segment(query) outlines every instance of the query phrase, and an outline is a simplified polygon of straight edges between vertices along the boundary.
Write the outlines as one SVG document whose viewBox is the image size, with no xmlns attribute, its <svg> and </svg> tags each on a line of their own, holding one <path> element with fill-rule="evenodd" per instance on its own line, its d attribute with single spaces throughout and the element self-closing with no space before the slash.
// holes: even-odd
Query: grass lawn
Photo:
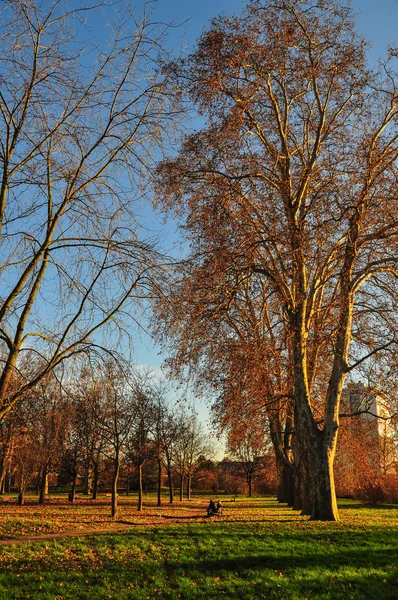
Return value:
<svg viewBox="0 0 398 600">
<path fill-rule="evenodd" d="M 206 500 L 202 497 L 170 507 L 166 504 L 160 509 L 148 501 L 141 516 L 135 511 L 135 499 L 120 498 L 120 515 L 114 524 L 108 517 L 109 508 L 103 501 L 96 504 L 82 500 L 72 507 L 62 500 L 55 500 L 43 507 L 33 504 L 19 508 L 12 502 L 0 505 L 0 533 L 3 539 L 32 533 L 59 532 L 66 529 L 94 530 L 99 527 L 126 527 L 122 532 L 102 533 L 0 546 L 0 599 L 28 598 L 47 599 L 153 599 L 157 598 L 178 599 L 220 598 L 229 599 L 323 599 L 398 600 L 398 507 L 385 505 L 377 508 L 364 507 L 353 501 L 341 501 L 340 506 L 341 523 L 321 523 L 311 522 L 290 509 L 268 498 L 224 500 L 224 513 L 221 518 L 205 519 Z"/>
</svg>

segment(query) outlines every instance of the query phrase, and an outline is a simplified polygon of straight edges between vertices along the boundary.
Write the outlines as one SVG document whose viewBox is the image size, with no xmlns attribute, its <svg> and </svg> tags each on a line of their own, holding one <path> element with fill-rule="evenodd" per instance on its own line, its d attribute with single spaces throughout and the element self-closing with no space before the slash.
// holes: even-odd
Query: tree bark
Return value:
<svg viewBox="0 0 398 600">
<path fill-rule="evenodd" d="M 160 506 L 161 506 L 161 494 L 162 474 L 162 464 L 160 459 L 158 459 L 158 473 L 157 492 L 157 505 Z"/>
<path fill-rule="evenodd" d="M 47 466 L 43 466 L 42 471 L 40 476 L 39 491 L 39 498 L 38 503 L 40 504 L 44 504 L 46 497 L 48 493 L 48 479 Z"/>
<path fill-rule="evenodd" d="M 76 484 L 77 472 L 76 467 L 74 467 L 72 473 L 72 478 L 73 476 L 71 491 L 69 495 L 69 502 L 74 502 L 76 493 Z"/>
<path fill-rule="evenodd" d="M 92 495 L 92 499 L 95 500 L 97 499 L 98 489 L 99 473 L 98 464 L 94 462 L 93 469 L 93 480 Z"/>
<path fill-rule="evenodd" d="M 91 492 L 92 488 L 92 470 L 90 466 L 86 466 L 85 470 L 84 485 L 83 494 L 88 496 Z"/>
<path fill-rule="evenodd" d="M 248 495 L 251 499 L 252 495 L 252 477 L 250 476 L 247 477 L 248 489 Z"/>
<path fill-rule="evenodd" d="M 114 518 L 117 516 L 117 489 L 118 481 L 120 466 L 120 462 L 118 454 L 117 455 L 114 462 L 114 470 L 112 479 L 111 500 L 111 517 Z"/>
<path fill-rule="evenodd" d="M 141 462 L 138 466 L 138 504 L 137 509 L 138 511 L 142 511 L 143 505 L 143 489 L 142 478 L 143 480 L 142 473 L 142 468 L 143 466 Z"/>
<path fill-rule="evenodd" d="M 169 489 L 169 503 L 172 504 L 173 504 L 174 500 L 174 494 L 172 478 L 172 474 L 170 465 L 168 465 L 167 468 L 167 473 Z"/>
<path fill-rule="evenodd" d="M 294 506 L 294 470 L 292 464 L 285 463 L 282 467 L 280 474 L 280 484 L 278 494 L 278 502 L 285 503 L 289 506 Z"/>
<path fill-rule="evenodd" d="M 191 500 L 191 485 L 192 477 L 190 471 L 187 476 L 187 499 L 190 500 Z"/>
<path fill-rule="evenodd" d="M 313 482 L 313 503 L 311 515 L 311 520 L 332 521 L 338 521 L 339 519 L 335 490 L 333 466 L 335 452 L 334 451 L 335 441 L 330 444 L 326 443 L 322 434 L 319 443 L 314 446 L 314 451 L 311 458 L 312 463 L 311 467 Z"/>
</svg>

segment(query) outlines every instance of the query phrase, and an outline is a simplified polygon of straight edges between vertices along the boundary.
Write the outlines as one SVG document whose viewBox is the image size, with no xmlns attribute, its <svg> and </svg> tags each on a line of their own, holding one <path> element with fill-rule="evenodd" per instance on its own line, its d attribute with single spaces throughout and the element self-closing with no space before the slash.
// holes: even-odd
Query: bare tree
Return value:
<svg viewBox="0 0 398 600">
<path fill-rule="evenodd" d="M 103 372 L 95 376 L 102 385 L 96 387 L 100 395 L 99 412 L 98 422 L 100 434 L 104 442 L 101 448 L 102 454 L 112 463 L 111 515 L 114 519 L 117 515 L 118 503 L 118 485 L 121 462 L 126 448 L 127 441 L 135 420 L 135 411 L 128 388 L 125 375 L 114 362 L 108 362 Z"/>
<path fill-rule="evenodd" d="M 265 436 L 265 427 L 261 425 L 259 418 L 254 420 L 235 422 L 228 433 L 228 448 L 232 453 L 233 457 L 239 461 L 239 466 L 247 484 L 248 488 L 248 496 L 251 497 L 253 492 L 253 484 L 264 466 L 264 457 L 269 449 L 271 440 Z"/>
<path fill-rule="evenodd" d="M 38 481 L 39 503 L 43 504 L 48 493 L 48 477 L 51 471 L 58 468 L 67 437 L 70 416 L 65 399 L 55 377 L 50 374 L 45 378 L 25 395 L 21 414 L 28 434 L 33 442 L 36 453 L 36 461 L 38 465 Z"/>
<path fill-rule="evenodd" d="M 136 372 L 130 382 L 130 411 L 134 414 L 126 444 L 129 459 L 137 469 L 138 475 L 138 511 L 142 511 L 143 505 L 143 466 L 148 459 L 154 456 L 155 447 L 153 437 L 154 423 L 154 419 L 151 372 L 140 373 Z"/>
<path fill-rule="evenodd" d="M 73 355 L 101 346 L 100 328 L 106 326 L 112 335 L 128 331 L 122 326 L 124 318 L 134 318 L 136 302 L 149 295 L 149 288 L 159 282 L 158 256 L 151 240 L 140 239 L 136 210 L 140 194 L 141 176 L 156 154 L 157 145 L 172 115 L 167 106 L 167 95 L 157 65 L 158 54 L 165 52 L 162 46 L 165 31 L 154 23 L 146 8 L 139 19 L 135 18 L 128 2 L 81 1 L 71 10 L 65 1 L 46 3 L 12 0 L 2 4 L 0 12 L 0 243 L 1 251 L 0 272 L 0 419 L 32 387 L 61 363 Z M 101 24 L 101 39 L 98 46 L 89 36 L 90 25 Z M 31 360 L 29 371 L 20 357 L 28 349 L 41 360 Z M 15 389 L 9 383 L 18 370 L 22 383 Z"/>
</svg>

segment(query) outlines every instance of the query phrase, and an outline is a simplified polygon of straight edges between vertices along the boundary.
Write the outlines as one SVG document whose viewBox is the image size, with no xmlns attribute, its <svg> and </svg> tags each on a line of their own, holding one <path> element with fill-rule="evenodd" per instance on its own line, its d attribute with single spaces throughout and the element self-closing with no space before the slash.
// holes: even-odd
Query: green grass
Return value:
<svg viewBox="0 0 398 600">
<path fill-rule="evenodd" d="M 237 502 L 225 502 L 225 514 L 221 519 L 189 520 L 175 524 L 140 525 L 121 533 L 90 535 L 42 543 L 5 546 L 0 546 L 0 599 L 36 598 L 41 600 L 74 599 L 184 599 L 297 599 L 347 600 L 351 599 L 394 600 L 398 599 L 398 506 L 371 508 L 347 501 L 340 504 L 341 523 L 314 523 L 270 499 L 241 499 Z"/>
</svg>

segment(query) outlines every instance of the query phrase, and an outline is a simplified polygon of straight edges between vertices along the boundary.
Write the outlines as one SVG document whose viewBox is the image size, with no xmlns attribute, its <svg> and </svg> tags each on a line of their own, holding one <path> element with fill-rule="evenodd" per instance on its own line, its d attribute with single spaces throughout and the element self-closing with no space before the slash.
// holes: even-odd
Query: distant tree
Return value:
<svg viewBox="0 0 398 600">
<path fill-rule="evenodd" d="M 236 423 L 233 429 L 229 431 L 227 448 L 231 453 L 233 458 L 239 461 L 240 467 L 248 487 L 248 496 L 251 497 L 253 492 L 253 483 L 260 474 L 264 466 L 264 457 L 270 447 L 270 439 L 266 439 L 264 427 L 259 426 L 259 422 L 256 420 L 250 422 Z"/>
<path fill-rule="evenodd" d="M 81 447 L 81 462 L 85 475 L 85 493 L 92 493 L 92 499 L 96 499 L 97 497 L 100 472 L 103 461 L 102 449 L 105 443 L 104 438 L 101 436 L 100 429 L 102 410 L 102 400 L 101 379 L 95 376 L 95 366 L 91 370 L 86 365 L 80 371 L 77 381 L 72 381 L 69 392 L 75 403 L 76 407 L 71 425 L 75 431 Z"/>
<path fill-rule="evenodd" d="M 152 433 L 154 453 L 156 457 L 158 467 L 157 486 L 157 503 L 159 507 L 162 502 L 161 496 L 162 480 L 162 473 L 164 468 L 166 468 L 169 486 L 169 498 L 171 505 L 173 501 L 172 468 L 172 451 L 176 433 L 173 418 L 173 411 L 169 397 L 170 393 L 170 388 L 164 381 L 160 380 L 152 382 L 151 391 L 153 407 L 153 416 Z"/>
<path fill-rule="evenodd" d="M 194 475 L 200 468 L 203 463 L 204 456 L 205 458 L 210 459 L 214 457 L 214 451 L 211 446 L 209 435 L 205 431 L 203 424 L 198 419 L 197 415 L 193 413 L 188 420 L 186 430 L 183 434 L 183 438 L 186 440 L 185 463 L 185 471 L 187 482 L 187 499 L 191 500 L 191 495 L 192 479 Z"/>
<path fill-rule="evenodd" d="M 14 459 L 15 477 L 15 481 L 18 491 L 18 505 L 21 506 L 25 503 L 25 493 L 29 486 L 32 482 L 34 477 L 40 469 L 39 455 L 37 451 L 37 447 L 34 439 L 25 427 L 21 426 L 15 441 L 15 448 L 16 450 Z"/>
<path fill-rule="evenodd" d="M 143 505 L 143 466 L 148 459 L 154 456 L 154 443 L 152 434 L 155 423 L 154 411 L 153 410 L 152 385 L 150 373 L 135 373 L 133 379 L 129 381 L 130 410 L 134 416 L 131 422 L 129 434 L 126 442 L 126 446 L 129 459 L 136 468 L 138 473 L 138 511 L 142 511 Z"/>
<path fill-rule="evenodd" d="M 48 490 L 48 477 L 50 472 L 59 468 L 60 461 L 66 442 L 70 416 L 65 399 L 58 383 L 54 376 L 49 375 L 40 381 L 35 387 L 30 389 L 25 395 L 21 413 L 29 438 L 29 442 L 34 441 L 38 467 L 38 481 L 39 503 L 44 503 Z"/>
<path fill-rule="evenodd" d="M 111 515 L 114 519 L 117 514 L 118 483 L 121 463 L 126 446 L 135 418 L 135 413 L 128 390 L 125 374 L 117 366 L 114 362 L 108 362 L 100 373 L 96 373 L 95 377 L 98 381 L 98 388 L 100 395 L 99 431 L 104 443 L 102 447 L 102 453 L 112 466 L 111 501 Z"/>
</svg>

